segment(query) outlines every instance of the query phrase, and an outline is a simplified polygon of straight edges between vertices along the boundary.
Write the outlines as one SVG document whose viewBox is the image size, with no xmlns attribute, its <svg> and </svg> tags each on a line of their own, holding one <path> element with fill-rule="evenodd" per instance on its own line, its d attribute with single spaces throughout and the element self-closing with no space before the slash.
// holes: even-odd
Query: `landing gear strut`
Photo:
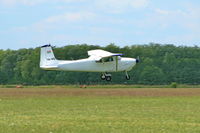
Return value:
<svg viewBox="0 0 200 133">
<path fill-rule="evenodd" d="M 130 80 L 130 76 L 128 74 L 126 70 L 125 72 L 127 81 L 128 80 Z"/>
<path fill-rule="evenodd" d="M 105 73 L 104 72 L 101 76 L 102 81 L 103 80 L 110 81 L 112 80 L 111 74 Z"/>
<path fill-rule="evenodd" d="M 106 78 L 105 74 L 102 74 L 101 77 L 102 80 L 105 80 Z"/>
</svg>

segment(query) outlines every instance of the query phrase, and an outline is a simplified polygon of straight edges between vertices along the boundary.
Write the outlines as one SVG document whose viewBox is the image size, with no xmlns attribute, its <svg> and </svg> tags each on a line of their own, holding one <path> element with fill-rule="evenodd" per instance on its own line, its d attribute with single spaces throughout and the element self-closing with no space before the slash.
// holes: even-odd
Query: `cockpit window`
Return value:
<svg viewBox="0 0 200 133">
<path fill-rule="evenodd" d="M 105 63 L 106 62 L 110 62 L 113 61 L 113 57 L 108 57 L 103 59 Z"/>
<path fill-rule="evenodd" d="M 101 60 L 97 61 L 97 63 L 107 62 L 111 62 L 114 61 L 113 57 L 106 57 L 108 58 L 99 59 Z"/>
</svg>

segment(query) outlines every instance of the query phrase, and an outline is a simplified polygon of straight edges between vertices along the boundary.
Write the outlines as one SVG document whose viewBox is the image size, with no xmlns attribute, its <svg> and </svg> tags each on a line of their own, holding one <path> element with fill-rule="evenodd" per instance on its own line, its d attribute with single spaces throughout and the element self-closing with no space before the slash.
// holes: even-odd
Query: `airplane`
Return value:
<svg viewBox="0 0 200 133">
<path fill-rule="evenodd" d="M 137 63 L 139 63 L 139 59 L 120 57 L 124 54 L 118 53 L 113 53 L 99 49 L 93 50 L 88 51 L 88 55 L 89 57 L 85 59 L 73 60 L 57 60 L 54 55 L 51 45 L 45 45 L 41 47 L 40 62 L 40 68 L 46 70 L 66 71 L 83 72 L 98 72 L 102 73 L 101 78 L 102 80 L 111 81 L 111 74 L 107 72 L 125 72 L 127 81 L 128 80 L 130 80 L 130 77 L 127 72 L 131 70 L 136 64 Z"/>
</svg>

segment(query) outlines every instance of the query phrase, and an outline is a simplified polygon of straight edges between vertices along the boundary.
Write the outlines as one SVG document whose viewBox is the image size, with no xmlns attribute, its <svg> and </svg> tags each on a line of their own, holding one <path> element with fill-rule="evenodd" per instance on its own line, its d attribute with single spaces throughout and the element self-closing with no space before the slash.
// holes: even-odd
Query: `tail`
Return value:
<svg viewBox="0 0 200 133">
<path fill-rule="evenodd" d="M 47 70 L 54 70 L 58 68 L 58 60 L 55 58 L 51 45 L 45 45 L 41 47 L 40 60 L 40 68 Z"/>
</svg>

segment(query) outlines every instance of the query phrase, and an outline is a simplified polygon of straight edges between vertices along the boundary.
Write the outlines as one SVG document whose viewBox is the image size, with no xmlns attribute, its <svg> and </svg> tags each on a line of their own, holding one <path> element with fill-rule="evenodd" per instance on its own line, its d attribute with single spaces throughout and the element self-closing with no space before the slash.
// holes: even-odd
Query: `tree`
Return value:
<svg viewBox="0 0 200 133">
<path fill-rule="evenodd" d="M 161 69 L 155 66 L 146 66 L 141 74 L 139 80 L 140 78 L 139 82 L 143 84 L 151 84 L 149 85 L 160 84 L 158 85 L 163 84 L 165 83 L 165 75 Z"/>
<path fill-rule="evenodd" d="M 151 43 L 147 45 L 138 45 L 126 46 L 121 48 L 112 43 L 107 46 L 103 47 L 94 45 L 90 45 L 84 44 L 80 45 L 70 45 L 58 48 L 54 47 L 55 54 L 57 59 L 66 60 L 85 58 L 88 58 L 87 51 L 95 49 L 102 49 L 107 50 L 111 52 L 118 53 L 123 53 L 125 57 L 130 57 L 135 58 L 139 55 L 141 62 L 134 67 L 128 74 L 132 76 L 130 81 L 126 81 L 124 72 L 118 73 L 112 73 L 113 75 L 112 82 L 108 84 L 171 84 L 173 82 L 184 84 L 200 84 L 200 48 L 196 46 L 192 47 L 178 46 L 178 47 L 171 44 L 162 45 L 160 44 Z M 0 84 L 28 84 L 32 85 L 57 84 L 107 84 L 109 83 L 99 79 L 100 73 L 67 72 L 49 71 L 45 71 L 39 68 L 40 52 L 40 48 L 36 48 L 34 49 L 5 50 L 0 50 Z"/>
</svg>

